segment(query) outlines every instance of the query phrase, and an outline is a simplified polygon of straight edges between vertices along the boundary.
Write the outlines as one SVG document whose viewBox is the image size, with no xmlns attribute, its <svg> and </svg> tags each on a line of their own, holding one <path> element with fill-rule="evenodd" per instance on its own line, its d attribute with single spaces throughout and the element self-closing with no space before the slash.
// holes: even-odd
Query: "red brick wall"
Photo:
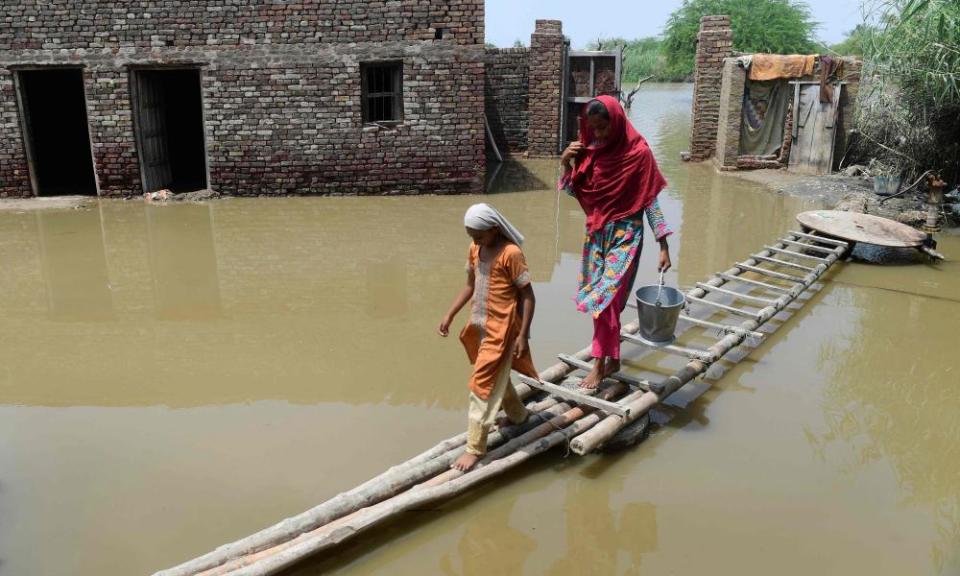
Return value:
<svg viewBox="0 0 960 576">
<path fill-rule="evenodd" d="M 554 20 L 537 20 L 535 32 L 531 36 L 530 54 L 529 89 L 530 126 L 528 137 L 528 152 L 530 156 L 554 156 L 558 154 L 560 123 L 560 100 L 565 40 L 562 31 L 562 22 Z"/>
<path fill-rule="evenodd" d="M 8 20 L 0 35 L 0 196 L 26 196 L 31 194 L 12 79 L 7 66 L 83 64 L 89 126 L 102 195 L 119 196 L 142 193 L 128 88 L 129 66 L 181 64 L 201 67 L 211 188 L 239 195 L 331 193 L 339 194 L 458 193 L 481 191 L 484 168 L 484 8 L 482 0 L 451 0 L 443 3 L 414 0 L 394 2 L 347 0 L 301 0 L 295 3 L 268 3 L 251 0 L 156 2 L 117 2 L 69 0 L 59 3 L 5 2 Z M 381 60 L 403 60 L 404 122 L 394 130 L 362 125 L 360 62 Z"/>
<path fill-rule="evenodd" d="M 504 48 L 486 50 L 485 75 L 485 106 L 487 118 L 501 154 L 516 154 L 526 151 L 528 144 L 528 133 L 530 120 L 529 105 L 529 88 L 530 52 L 528 48 Z"/>
<path fill-rule="evenodd" d="M 729 16 L 706 16 L 701 19 L 696 56 L 692 116 L 692 128 L 690 148 L 690 156 L 692 160 L 704 160 L 714 155 L 719 118 L 721 83 L 724 58 L 732 55 L 732 32 Z"/>
</svg>

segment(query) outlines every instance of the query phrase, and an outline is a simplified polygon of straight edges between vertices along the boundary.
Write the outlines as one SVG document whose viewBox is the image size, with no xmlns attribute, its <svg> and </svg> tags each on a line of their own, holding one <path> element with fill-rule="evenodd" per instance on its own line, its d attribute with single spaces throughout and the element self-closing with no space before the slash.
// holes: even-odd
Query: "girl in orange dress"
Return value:
<svg viewBox="0 0 960 576">
<path fill-rule="evenodd" d="M 467 233 L 472 239 L 467 262 L 467 281 L 439 325 L 439 335 L 446 337 L 453 319 L 467 301 L 472 300 L 470 318 L 459 337 L 474 368 L 469 383 L 470 393 L 466 451 L 451 467 L 466 472 L 485 454 L 488 433 L 500 408 L 504 409 L 507 418 L 498 422 L 503 426 L 507 420 L 516 424 L 524 422 L 529 412 L 519 399 L 510 381 L 510 369 L 537 378 L 528 344 L 529 332 L 534 312 L 535 298 L 525 258 L 520 248 L 524 237 L 498 211 L 486 204 L 476 204 L 467 211 L 464 221 Z"/>
</svg>

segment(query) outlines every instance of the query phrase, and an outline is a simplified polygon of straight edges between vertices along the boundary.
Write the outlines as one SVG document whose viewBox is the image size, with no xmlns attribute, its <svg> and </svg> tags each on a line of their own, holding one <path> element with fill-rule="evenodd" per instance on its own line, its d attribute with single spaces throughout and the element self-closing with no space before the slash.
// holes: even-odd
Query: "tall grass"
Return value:
<svg viewBox="0 0 960 576">
<path fill-rule="evenodd" d="M 861 136 L 857 151 L 861 159 L 868 158 L 911 177 L 928 169 L 938 170 L 950 182 L 956 182 L 960 175 L 960 0 L 878 0 L 866 4 L 868 16 L 878 24 L 869 28 L 864 37 L 865 66 L 857 124 Z"/>
</svg>

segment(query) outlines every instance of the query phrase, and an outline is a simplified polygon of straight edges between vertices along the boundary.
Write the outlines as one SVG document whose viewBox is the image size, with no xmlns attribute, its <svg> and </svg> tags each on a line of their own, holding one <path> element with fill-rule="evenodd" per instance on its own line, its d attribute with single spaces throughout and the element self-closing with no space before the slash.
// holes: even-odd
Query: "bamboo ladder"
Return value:
<svg viewBox="0 0 960 576">
<path fill-rule="evenodd" d="M 638 322 L 625 325 L 621 335 L 624 342 L 687 358 L 686 365 L 657 383 L 617 373 L 608 377 L 595 395 L 586 395 L 562 383 L 571 373 L 590 369 L 590 347 L 571 355 L 560 354 L 560 362 L 541 372 L 539 379 L 518 376 L 517 394 L 527 401 L 532 415 L 524 424 L 502 428 L 491 433 L 488 440 L 489 452 L 466 474 L 448 468 L 463 449 L 466 434 L 455 436 L 380 475 L 309 510 L 173 568 L 158 572 L 153 576 L 264 576 L 278 573 L 312 555 L 334 547 L 404 511 L 449 498 L 558 445 L 568 443 L 571 451 L 581 456 L 625 437 L 645 431 L 649 411 L 748 339 L 764 337 L 757 329 L 793 302 L 851 249 L 849 242 L 795 230 L 726 271 L 717 274 L 686 293 L 688 304 L 711 311 L 706 317 L 719 313 L 743 318 L 739 324 L 720 323 L 682 313 L 680 319 L 687 324 L 717 331 L 716 342 L 704 349 L 678 345 L 654 346 L 638 337 Z M 736 299 L 751 304 L 755 310 L 730 305 Z M 773 296 L 763 297 L 745 291 L 759 288 Z"/>
</svg>

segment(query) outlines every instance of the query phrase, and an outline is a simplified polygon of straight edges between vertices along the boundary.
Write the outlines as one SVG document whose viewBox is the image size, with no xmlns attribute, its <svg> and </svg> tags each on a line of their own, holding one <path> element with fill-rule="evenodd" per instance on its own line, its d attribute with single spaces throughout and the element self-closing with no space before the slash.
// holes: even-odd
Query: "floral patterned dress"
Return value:
<svg viewBox="0 0 960 576">
<path fill-rule="evenodd" d="M 673 233 L 666 222 L 658 200 L 654 199 L 650 205 L 640 212 L 606 224 L 603 228 L 585 236 L 578 291 L 574 299 L 578 310 L 591 314 L 595 319 L 610 305 L 621 286 L 628 278 L 632 282 L 631 265 L 640 254 L 644 232 L 643 219 L 644 213 L 657 241 Z M 558 185 L 561 190 L 575 197 L 568 173 L 562 177 Z"/>
</svg>

